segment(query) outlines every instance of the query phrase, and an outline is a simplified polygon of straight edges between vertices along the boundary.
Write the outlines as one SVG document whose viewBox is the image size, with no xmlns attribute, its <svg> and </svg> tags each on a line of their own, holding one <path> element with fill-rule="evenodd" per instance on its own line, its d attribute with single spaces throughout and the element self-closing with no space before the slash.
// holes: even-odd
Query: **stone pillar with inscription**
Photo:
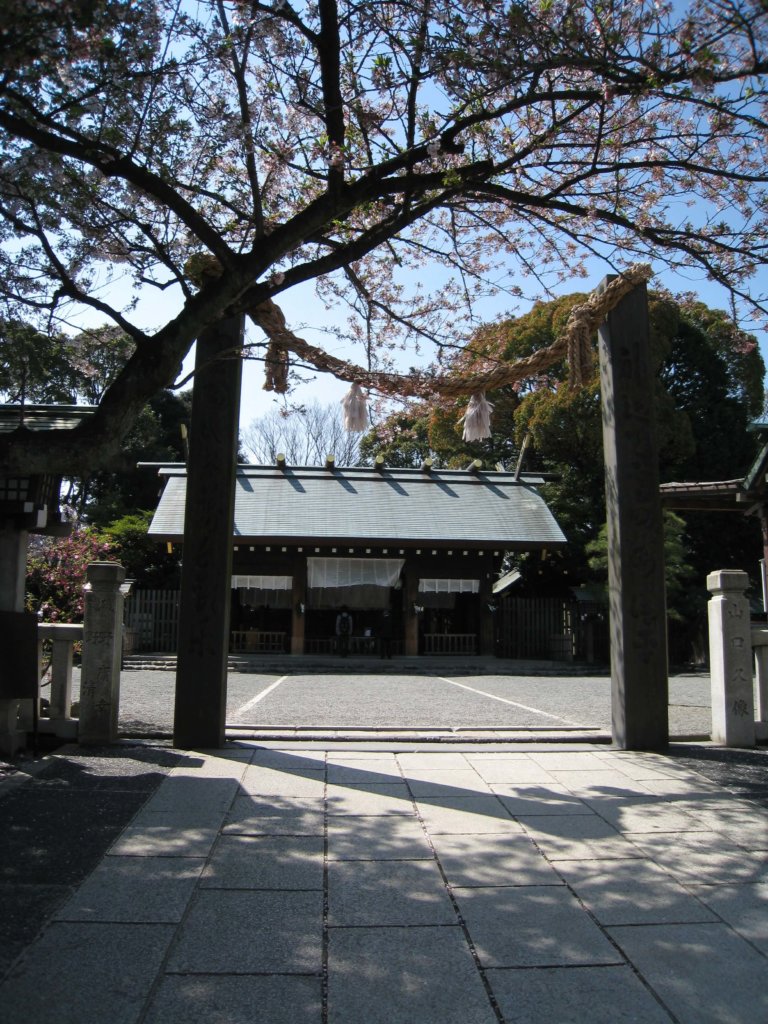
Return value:
<svg viewBox="0 0 768 1024">
<path fill-rule="evenodd" d="M 619 302 L 599 329 L 599 344 L 608 539 L 613 741 L 621 749 L 664 749 L 668 744 L 668 684 L 666 602 L 663 551 L 663 523 L 659 489 L 658 455 L 655 434 L 652 367 L 650 361 L 648 306 L 646 285 L 639 285 Z"/>
<path fill-rule="evenodd" d="M 745 595 L 749 580 L 747 573 L 739 570 L 721 570 L 709 574 L 706 583 L 712 596 L 708 604 L 712 717 L 712 741 L 726 746 L 747 748 L 755 746 L 755 725 L 752 668 L 751 628 L 749 603 Z"/>
<path fill-rule="evenodd" d="M 120 564 L 112 562 L 98 562 L 88 565 L 86 575 L 87 580 L 84 604 L 83 647 L 81 674 L 78 740 L 83 745 L 101 745 L 116 742 L 118 729 L 120 672 L 122 651 L 123 594 L 120 589 L 125 579 L 125 569 Z"/>
</svg>

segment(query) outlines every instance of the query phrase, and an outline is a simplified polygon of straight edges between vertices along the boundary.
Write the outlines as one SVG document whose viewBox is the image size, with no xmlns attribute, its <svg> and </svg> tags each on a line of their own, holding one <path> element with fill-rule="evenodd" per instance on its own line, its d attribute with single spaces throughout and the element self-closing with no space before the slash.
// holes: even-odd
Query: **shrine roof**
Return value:
<svg viewBox="0 0 768 1024">
<path fill-rule="evenodd" d="M 353 542 L 448 545 L 489 546 L 523 549 L 553 548 L 567 541 L 535 486 L 542 478 L 497 471 L 472 471 L 371 468 L 240 466 L 237 473 L 234 538 L 259 543 Z M 163 493 L 148 533 L 160 539 L 179 541 L 183 538 L 186 473 L 185 466 L 159 466 L 160 475 L 166 478 Z"/>
<path fill-rule="evenodd" d="M 19 405 L 0 405 L 0 433 L 10 433 L 22 426 L 32 431 L 43 431 L 75 428 L 85 418 L 92 415 L 96 410 L 96 406 L 60 405 L 31 405 L 23 407 Z"/>
</svg>

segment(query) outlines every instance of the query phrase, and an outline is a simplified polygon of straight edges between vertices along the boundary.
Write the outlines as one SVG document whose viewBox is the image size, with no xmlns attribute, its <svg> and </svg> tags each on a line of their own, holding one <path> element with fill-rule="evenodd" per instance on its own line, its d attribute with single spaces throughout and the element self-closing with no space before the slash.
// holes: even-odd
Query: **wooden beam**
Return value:
<svg viewBox="0 0 768 1024">
<path fill-rule="evenodd" d="M 184 553 L 180 594 L 179 628 L 174 727 L 174 745 L 183 749 L 223 747 L 224 743 L 231 586 L 232 546 L 242 359 L 234 355 L 242 345 L 243 318 L 239 316 L 224 320 L 203 332 L 197 340 L 185 513 Z"/>
</svg>

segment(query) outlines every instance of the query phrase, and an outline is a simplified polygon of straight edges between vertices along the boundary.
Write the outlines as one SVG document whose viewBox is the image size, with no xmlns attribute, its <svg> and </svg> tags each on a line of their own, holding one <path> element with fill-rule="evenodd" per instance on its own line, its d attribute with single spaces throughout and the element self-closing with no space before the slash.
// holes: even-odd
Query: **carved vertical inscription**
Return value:
<svg viewBox="0 0 768 1024">
<path fill-rule="evenodd" d="M 646 287 L 638 286 L 609 314 L 599 333 L 599 342 L 608 535 L 611 648 L 613 738 L 616 745 L 625 749 L 662 749 L 668 744 L 668 688 L 662 515 L 659 492 L 658 460 L 653 413 L 653 387 L 649 350 L 649 334 Z"/>
</svg>

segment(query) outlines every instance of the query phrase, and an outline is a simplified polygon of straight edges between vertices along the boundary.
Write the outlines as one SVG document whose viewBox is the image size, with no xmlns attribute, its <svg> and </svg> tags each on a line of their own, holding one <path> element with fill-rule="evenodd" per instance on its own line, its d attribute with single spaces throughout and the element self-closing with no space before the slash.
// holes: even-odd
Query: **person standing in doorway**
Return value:
<svg viewBox="0 0 768 1024">
<path fill-rule="evenodd" d="M 349 638 L 352 632 L 353 620 L 345 604 L 337 615 L 336 622 L 337 651 L 341 657 L 347 657 L 349 650 Z"/>
<path fill-rule="evenodd" d="M 380 655 L 381 659 L 387 658 L 391 660 L 392 654 L 392 638 L 393 626 L 391 613 L 388 608 L 383 611 L 379 627 L 380 647 Z"/>
</svg>

